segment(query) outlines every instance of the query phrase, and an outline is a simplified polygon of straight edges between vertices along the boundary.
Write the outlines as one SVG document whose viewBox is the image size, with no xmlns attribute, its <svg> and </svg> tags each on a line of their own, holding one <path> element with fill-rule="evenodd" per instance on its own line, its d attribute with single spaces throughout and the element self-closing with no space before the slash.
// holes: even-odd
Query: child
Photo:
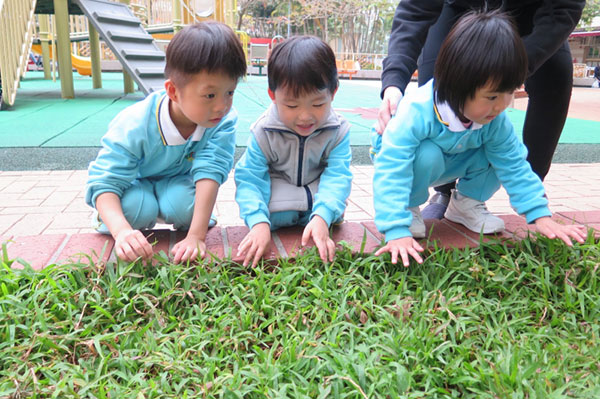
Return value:
<svg viewBox="0 0 600 399">
<path fill-rule="evenodd" d="M 273 102 L 269 108 L 251 127 L 252 134 L 246 151 L 235 167 L 236 200 L 240 208 L 240 214 L 250 231 L 239 245 L 238 256 L 245 255 L 244 266 L 252 261 L 254 267 L 268 247 L 271 237 L 270 231 L 285 226 L 306 225 L 301 242 L 303 246 L 312 238 L 324 262 L 333 260 L 335 245 L 329 236 L 329 225 L 341 220 L 351 188 L 349 124 L 332 110 L 331 104 L 338 86 L 337 70 L 334 53 L 328 45 L 318 38 L 306 36 L 298 36 L 285 41 L 275 47 L 268 61 L 268 93 Z"/>
<path fill-rule="evenodd" d="M 412 237 L 423 238 L 427 233 L 418 207 L 428 199 L 428 187 L 460 178 L 457 189 L 453 191 L 445 217 L 478 233 L 495 233 L 504 230 L 504 221 L 488 212 L 484 204 L 503 184 L 515 210 L 526 217 L 528 223 L 534 222 L 539 232 L 550 238 L 559 238 L 571 245 L 570 237 L 582 243 L 586 233 L 583 226 L 564 226 L 553 222 L 542 183 L 526 160 L 526 149 L 518 139 L 504 111 L 511 102 L 513 91 L 521 85 L 526 77 L 527 59 L 523 43 L 508 17 L 498 12 L 474 12 L 461 17 L 444 42 L 435 65 L 434 79 L 402 100 L 395 116 L 381 137 L 375 133 L 373 149 L 375 154 L 374 197 L 376 227 L 385 234 L 386 244 L 375 255 L 390 252 L 394 264 L 399 254 L 405 267 L 409 265 L 409 254 L 421 264 L 422 260 L 419 254 L 423 249 Z"/>
<path fill-rule="evenodd" d="M 160 217 L 178 229 L 188 230 L 186 237 L 173 246 L 174 263 L 190 260 L 205 254 L 205 238 L 219 186 L 225 181 L 233 165 L 234 137 L 237 115 L 232 108 L 232 97 L 238 81 L 246 72 L 245 56 L 240 42 L 234 32 L 224 24 L 207 22 L 186 27 L 175 35 L 167 48 L 165 74 L 165 91 L 155 92 L 142 101 L 125 109 L 110 123 L 108 132 L 102 139 L 102 147 L 95 161 L 90 164 L 86 196 L 86 202 L 97 209 L 98 232 L 113 234 L 117 256 L 130 262 L 139 257 L 147 259 L 153 255 L 152 246 L 139 230 L 152 228 Z"/>
</svg>

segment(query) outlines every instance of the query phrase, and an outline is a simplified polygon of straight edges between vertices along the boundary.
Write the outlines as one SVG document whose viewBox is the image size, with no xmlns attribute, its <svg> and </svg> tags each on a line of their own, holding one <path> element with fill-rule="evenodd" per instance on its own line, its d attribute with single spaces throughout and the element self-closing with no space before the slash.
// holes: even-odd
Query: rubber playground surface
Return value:
<svg viewBox="0 0 600 399">
<path fill-rule="evenodd" d="M 22 81 L 15 103 L 10 109 L 0 112 L 0 148 L 36 147 L 40 148 L 73 147 L 98 147 L 109 122 L 119 111 L 143 98 L 143 94 L 138 91 L 132 94 L 123 94 L 122 73 L 103 73 L 102 78 L 103 89 L 92 89 L 92 79 L 74 73 L 75 99 L 62 99 L 60 95 L 60 81 L 43 80 L 43 73 L 30 71 Z M 333 104 L 334 108 L 351 122 L 351 145 L 356 146 L 369 146 L 370 134 L 380 101 L 380 81 L 342 80 Z M 249 127 L 271 102 L 267 94 L 267 81 L 265 76 L 248 76 L 246 80 L 240 81 L 234 97 L 234 103 L 239 115 L 237 146 L 245 146 L 249 135 Z M 591 104 L 592 112 L 582 113 L 583 117 L 569 117 L 560 140 L 560 144 L 600 144 L 600 115 L 599 108 Z M 517 131 L 521 131 L 525 113 L 523 104 L 526 100 L 515 100 L 515 107 L 522 109 L 509 108 L 507 112 Z M 600 105 L 600 90 L 575 88 L 584 91 L 588 98 L 598 99 Z"/>
</svg>

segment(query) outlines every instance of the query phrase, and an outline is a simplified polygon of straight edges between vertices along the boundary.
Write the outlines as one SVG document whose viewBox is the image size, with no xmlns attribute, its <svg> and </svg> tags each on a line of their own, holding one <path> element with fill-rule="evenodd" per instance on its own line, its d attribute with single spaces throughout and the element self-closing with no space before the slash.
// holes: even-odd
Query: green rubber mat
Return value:
<svg viewBox="0 0 600 399">
<path fill-rule="evenodd" d="M 43 72 L 29 72 L 22 81 L 14 106 L 7 110 L 0 111 L 0 148 L 23 147 L 97 147 L 110 121 L 119 111 L 143 98 L 142 92 L 124 95 L 122 73 L 102 73 L 103 89 L 92 89 L 92 79 L 74 74 L 75 99 L 66 100 L 60 97 L 60 81 L 43 80 Z M 334 109 L 348 119 L 352 126 L 350 139 L 353 146 L 369 146 L 371 128 L 375 120 L 380 101 L 379 94 L 380 87 L 377 81 L 341 80 L 333 103 Z M 238 146 L 246 146 L 250 126 L 271 102 L 267 92 L 267 80 L 265 76 L 250 76 L 245 80 L 240 82 L 234 98 L 234 105 L 238 112 L 239 118 L 237 141 Z M 600 122 L 569 118 L 565 126 L 560 143 L 571 144 L 600 143 Z M 525 112 L 509 108 L 508 114 L 517 132 L 522 130 Z"/>
</svg>

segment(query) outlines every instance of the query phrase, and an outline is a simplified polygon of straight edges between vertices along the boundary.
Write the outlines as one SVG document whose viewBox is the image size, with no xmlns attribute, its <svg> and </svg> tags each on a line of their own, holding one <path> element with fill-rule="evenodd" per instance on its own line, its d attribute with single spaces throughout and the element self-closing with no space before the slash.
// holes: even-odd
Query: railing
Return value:
<svg viewBox="0 0 600 399">
<path fill-rule="evenodd" d="M 13 106 L 20 78 L 26 70 L 30 46 L 32 42 L 34 30 L 34 13 L 36 0 L 5 0 L 0 2 L 0 69 L 2 93 L 2 98 L 3 102 Z"/>
</svg>

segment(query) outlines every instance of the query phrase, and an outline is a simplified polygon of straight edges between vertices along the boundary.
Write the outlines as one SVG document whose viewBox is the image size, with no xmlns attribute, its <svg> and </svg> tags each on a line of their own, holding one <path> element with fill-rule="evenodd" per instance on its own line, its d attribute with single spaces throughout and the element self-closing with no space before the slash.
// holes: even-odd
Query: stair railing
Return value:
<svg viewBox="0 0 600 399">
<path fill-rule="evenodd" d="M 2 102 L 8 105 L 13 105 L 16 97 L 16 93 L 20 80 L 26 69 L 35 26 L 34 12 L 36 4 L 36 0 L 0 0 L 0 70 L 2 94 Z"/>
</svg>

